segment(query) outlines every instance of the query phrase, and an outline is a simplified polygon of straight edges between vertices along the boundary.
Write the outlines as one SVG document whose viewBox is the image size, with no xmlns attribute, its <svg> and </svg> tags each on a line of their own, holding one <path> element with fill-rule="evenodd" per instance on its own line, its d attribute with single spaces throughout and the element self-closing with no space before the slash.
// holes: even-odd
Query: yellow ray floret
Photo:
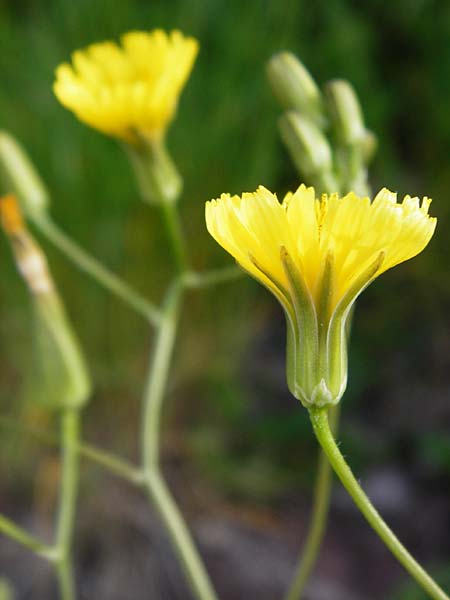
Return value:
<svg viewBox="0 0 450 600">
<path fill-rule="evenodd" d="M 218 243 L 234 257 L 242 267 L 272 290 L 288 289 L 289 285 L 280 256 L 280 249 L 284 247 L 296 265 L 316 306 L 319 302 L 320 284 L 327 260 L 332 256 L 333 264 L 330 305 L 331 312 L 352 285 L 382 254 L 383 258 L 375 276 L 421 252 L 432 237 L 437 222 L 427 214 L 431 199 L 406 196 L 401 203 L 397 203 L 397 195 L 383 188 L 372 201 L 366 197 L 361 198 L 352 193 L 340 198 L 337 194 L 325 195 L 317 199 L 313 188 L 301 185 L 295 193 L 288 193 L 281 204 L 273 193 L 261 186 L 253 193 L 245 193 L 240 196 L 224 194 L 218 199 L 206 203 L 206 221 L 208 230 Z"/>
<path fill-rule="evenodd" d="M 133 132 L 152 137 L 159 137 L 173 118 L 176 110 L 178 98 L 191 70 L 198 51 L 198 43 L 194 38 L 186 37 L 179 31 L 165 32 L 160 29 L 149 32 L 133 31 L 122 35 L 121 45 L 108 41 L 91 45 L 83 50 L 75 51 L 72 56 L 72 64 L 64 63 L 57 68 L 54 92 L 60 102 L 75 113 L 79 119 L 106 134 L 133 141 Z"/>
</svg>

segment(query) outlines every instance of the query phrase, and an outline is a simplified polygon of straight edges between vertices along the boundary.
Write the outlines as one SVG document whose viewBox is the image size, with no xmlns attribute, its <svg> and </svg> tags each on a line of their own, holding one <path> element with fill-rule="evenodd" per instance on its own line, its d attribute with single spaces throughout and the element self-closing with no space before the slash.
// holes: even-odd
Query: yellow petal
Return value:
<svg viewBox="0 0 450 600">
<path fill-rule="evenodd" d="M 273 291 L 273 282 L 278 282 L 280 288 L 288 288 L 280 257 L 280 248 L 284 247 L 295 262 L 315 303 L 319 304 L 320 283 L 328 256 L 332 254 L 334 268 L 331 298 L 331 311 L 382 253 L 384 257 L 378 274 L 416 255 L 422 251 L 432 237 L 437 221 L 427 215 L 431 199 L 425 198 L 420 202 L 418 198 L 405 197 L 402 203 L 398 203 L 395 193 L 382 189 L 371 202 L 369 198 L 360 198 L 352 192 L 343 197 L 334 194 L 316 199 L 314 189 L 301 185 L 296 192 L 287 194 L 281 205 L 275 195 L 261 185 L 256 192 L 233 196 L 224 193 L 220 198 L 206 203 L 206 220 L 208 231 L 246 270 Z"/>
</svg>

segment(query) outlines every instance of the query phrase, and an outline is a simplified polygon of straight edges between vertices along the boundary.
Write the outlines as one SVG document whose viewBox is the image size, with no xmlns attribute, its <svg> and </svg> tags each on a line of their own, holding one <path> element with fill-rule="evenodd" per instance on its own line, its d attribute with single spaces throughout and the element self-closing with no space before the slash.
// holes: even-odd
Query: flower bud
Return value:
<svg viewBox="0 0 450 600">
<path fill-rule="evenodd" d="M 21 145 L 8 133 L 4 131 L 0 131 L 0 188 L 6 193 L 13 193 L 19 200 L 23 212 L 28 216 L 35 215 L 46 211 L 49 204 L 49 194 L 41 178 L 30 159 Z"/>
<path fill-rule="evenodd" d="M 36 359 L 34 372 L 36 383 L 34 390 L 37 397 L 47 407 L 53 409 L 80 408 L 87 402 L 91 391 L 91 386 L 85 362 L 77 339 L 69 322 L 63 305 L 57 292 L 35 295 L 33 299 L 34 319 L 34 340 Z"/>
<path fill-rule="evenodd" d="M 165 146 L 163 138 L 155 139 L 149 139 L 141 137 L 137 143 L 133 144 L 126 144 L 125 149 L 129 157 L 138 185 L 142 199 L 148 203 L 154 205 L 166 203 L 170 204 L 175 203 L 179 196 L 183 183 L 180 175 Z"/>
<path fill-rule="evenodd" d="M 347 81 L 341 80 L 334 80 L 327 83 L 325 87 L 327 104 L 330 114 L 332 125 L 339 143 L 345 145 L 352 145 L 362 143 L 366 136 L 366 130 L 364 123 L 362 111 L 356 94 L 353 87 Z"/>
<path fill-rule="evenodd" d="M 365 128 L 361 106 L 353 88 L 347 81 L 339 80 L 329 81 L 326 87 L 326 97 L 333 131 L 336 141 L 336 147 L 334 151 L 336 169 L 339 178 L 342 183 L 342 191 L 345 193 L 351 190 L 363 196 L 370 195 L 370 187 L 368 181 L 367 165 L 371 160 L 376 149 L 376 136 Z"/>
<path fill-rule="evenodd" d="M 295 111 L 288 111 L 279 118 L 279 128 L 282 139 L 288 149 L 292 159 L 300 174 L 306 181 L 310 182 L 322 192 L 334 192 L 339 188 L 333 173 L 333 165 L 331 148 L 327 140 L 318 127 Z"/>
<path fill-rule="evenodd" d="M 66 315 L 64 307 L 55 288 L 44 254 L 25 227 L 15 197 L 10 195 L 0 199 L 0 214 L 3 228 L 9 239 L 18 269 L 30 291 L 34 316 L 34 339 L 36 354 L 34 373 L 35 384 L 32 391 L 35 399 L 41 399 L 46 406 L 53 409 L 80 408 L 87 400 L 90 393 L 90 383 L 84 359 L 76 337 Z"/>
<path fill-rule="evenodd" d="M 326 124 L 326 119 L 323 108 L 323 102 L 319 89 L 311 76 L 302 63 L 298 60 L 296 56 L 288 52 L 282 52 L 273 56 L 270 60 L 267 66 L 267 75 L 274 94 L 284 109 L 297 111 L 303 116 L 311 121 L 318 127 L 322 127 Z"/>
</svg>

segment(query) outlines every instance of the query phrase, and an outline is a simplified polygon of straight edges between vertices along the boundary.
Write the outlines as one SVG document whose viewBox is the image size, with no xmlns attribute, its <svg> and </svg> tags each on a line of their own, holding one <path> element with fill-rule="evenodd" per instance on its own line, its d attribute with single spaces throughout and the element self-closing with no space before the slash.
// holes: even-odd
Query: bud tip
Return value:
<svg viewBox="0 0 450 600">
<path fill-rule="evenodd" d="M 24 230 L 24 223 L 21 211 L 20 210 L 19 204 L 16 198 L 13 194 L 8 194 L 0 198 L 0 216 L 1 224 L 5 232 L 9 235 L 14 235 Z"/>
</svg>

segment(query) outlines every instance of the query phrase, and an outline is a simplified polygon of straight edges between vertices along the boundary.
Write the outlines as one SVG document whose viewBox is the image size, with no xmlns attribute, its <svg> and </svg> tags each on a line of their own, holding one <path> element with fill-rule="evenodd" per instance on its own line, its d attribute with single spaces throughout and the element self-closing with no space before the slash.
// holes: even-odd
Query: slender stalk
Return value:
<svg viewBox="0 0 450 600">
<path fill-rule="evenodd" d="M 232 267 L 227 267 L 209 270 L 203 272 L 187 271 L 184 276 L 183 280 L 185 287 L 198 289 L 222 283 L 225 283 L 239 278 L 245 273 L 239 266 L 230 266 Z"/>
<path fill-rule="evenodd" d="M 189 582 L 194 593 L 199 600 L 216 600 L 216 595 L 187 527 L 159 471 L 160 422 L 162 403 L 167 383 L 169 368 L 175 340 L 180 309 L 181 295 L 181 283 L 177 282 L 169 290 L 163 309 L 163 319 L 158 330 L 154 351 L 150 365 L 144 399 L 144 413 L 142 435 L 142 467 L 145 477 L 145 485 L 149 496 L 164 523 Z"/>
<path fill-rule="evenodd" d="M 319 454 L 317 472 L 314 493 L 314 503 L 308 531 L 303 550 L 296 568 L 295 574 L 285 600 L 297 600 L 301 598 L 306 585 L 313 570 L 318 556 L 325 531 L 327 521 L 329 506 L 331 486 L 331 477 L 332 471 L 328 460 L 322 451 Z"/>
<path fill-rule="evenodd" d="M 175 204 L 164 201 L 162 201 L 160 205 L 161 214 L 163 219 L 169 241 L 173 254 L 175 264 L 178 274 L 184 273 L 187 269 L 188 262 L 187 258 L 185 242 L 180 220 L 178 212 Z"/>
<path fill-rule="evenodd" d="M 133 288 L 116 275 L 110 271 L 77 244 L 66 234 L 48 217 L 41 215 L 33 216 L 33 222 L 37 229 L 57 247 L 62 252 L 83 271 L 87 273 L 99 283 L 126 303 L 145 318 L 154 326 L 158 325 L 160 318 L 160 313 L 157 307 L 137 293 Z"/>
<path fill-rule="evenodd" d="M 329 460 L 322 449 L 319 453 L 317 472 L 314 493 L 314 497 L 312 514 L 310 520 L 310 524 L 302 552 L 299 559 L 291 586 L 286 596 L 286 600 L 299 600 L 302 596 L 303 592 L 316 563 L 325 532 L 328 518 L 332 485 L 332 469 Z M 333 410 L 330 416 L 330 422 L 333 433 L 337 432 L 339 417 L 339 404 Z"/>
<path fill-rule="evenodd" d="M 193 592 L 199 600 L 217 600 L 216 594 L 184 520 L 168 488 L 158 470 L 154 470 L 148 474 L 147 482 L 149 495 L 167 529 L 173 543 L 174 549 L 182 565 Z"/>
<path fill-rule="evenodd" d="M 143 475 L 140 469 L 132 464 L 128 461 L 111 453 L 98 448 L 93 445 L 79 441 L 77 444 L 77 450 L 81 456 L 89 459 L 96 463 L 120 478 L 127 480 L 131 483 L 138 486 L 143 484 Z M 0 416 L 0 427 L 19 433 L 29 435 L 47 445 L 54 446 L 58 445 L 58 439 L 56 435 L 49 433 L 36 430 L 32 428 L 23 426 L 18 422 L 10 418 Z M 0 523 L 0 532 L 1 530 L 1 521 Z"/>
<path fill-rule="evenodd" d="M 77 409 L 65 409 L 61 417 L 62 475 L 60 490 L 60 501 L 57 528 L 56 548 L 58 557 L 56 564 L 60 590 L 61 600 L 76 600 L 75 588 L 72 559 L 72 541 L 74 529 L 75 510 L 78 480 L 78 454 L 77 445 L 79 433 L 79 413 Z"/>
<path fill-rule="evenodd" d="M 81 455 L 91 460 L 117 476 L 137 486 L 142 486 L 144 482 L 144 476 L 142 471 L 127 461 L 111 453 L 99 449 L 89 444 L 78 444 L 78 450 Z"/>
<path fill-rule="evenodd" d="M 34 553 L 51 561 L 55 561 L 55 554 L 53 548 L 43 543 L 35 537 L 6 517 L 0 514 L 0 533 L 5 535 L 14 540 Z"/>
<path fill-rule="evenodd" d="M 162 404 L 167 383 L 169 370 L 177 329 L 180 310 L 181 288 L 179 284 L 175 284 L 169 290 L 163 308 L 163 318 L 158 330 L 154 348 L 150 363 L 144 395 L 144 409 L 142 435 L 142 466 L 146 474 L 159 464 L 160 423 Z"/>
<path fill-rule="evenodd" d="M 310 416 L 316 436 L 323 450 L 327 456 L 335 472 L 359 509 L 372 527 L 392 553 L 429 596 L 435 600 L 450 600 L 446 594 L 404 547 L 373 506 L 354 476 L 341 453 L 335 441 L 328 422 L 327 409 L 310 409 Z"/>
</svg>

